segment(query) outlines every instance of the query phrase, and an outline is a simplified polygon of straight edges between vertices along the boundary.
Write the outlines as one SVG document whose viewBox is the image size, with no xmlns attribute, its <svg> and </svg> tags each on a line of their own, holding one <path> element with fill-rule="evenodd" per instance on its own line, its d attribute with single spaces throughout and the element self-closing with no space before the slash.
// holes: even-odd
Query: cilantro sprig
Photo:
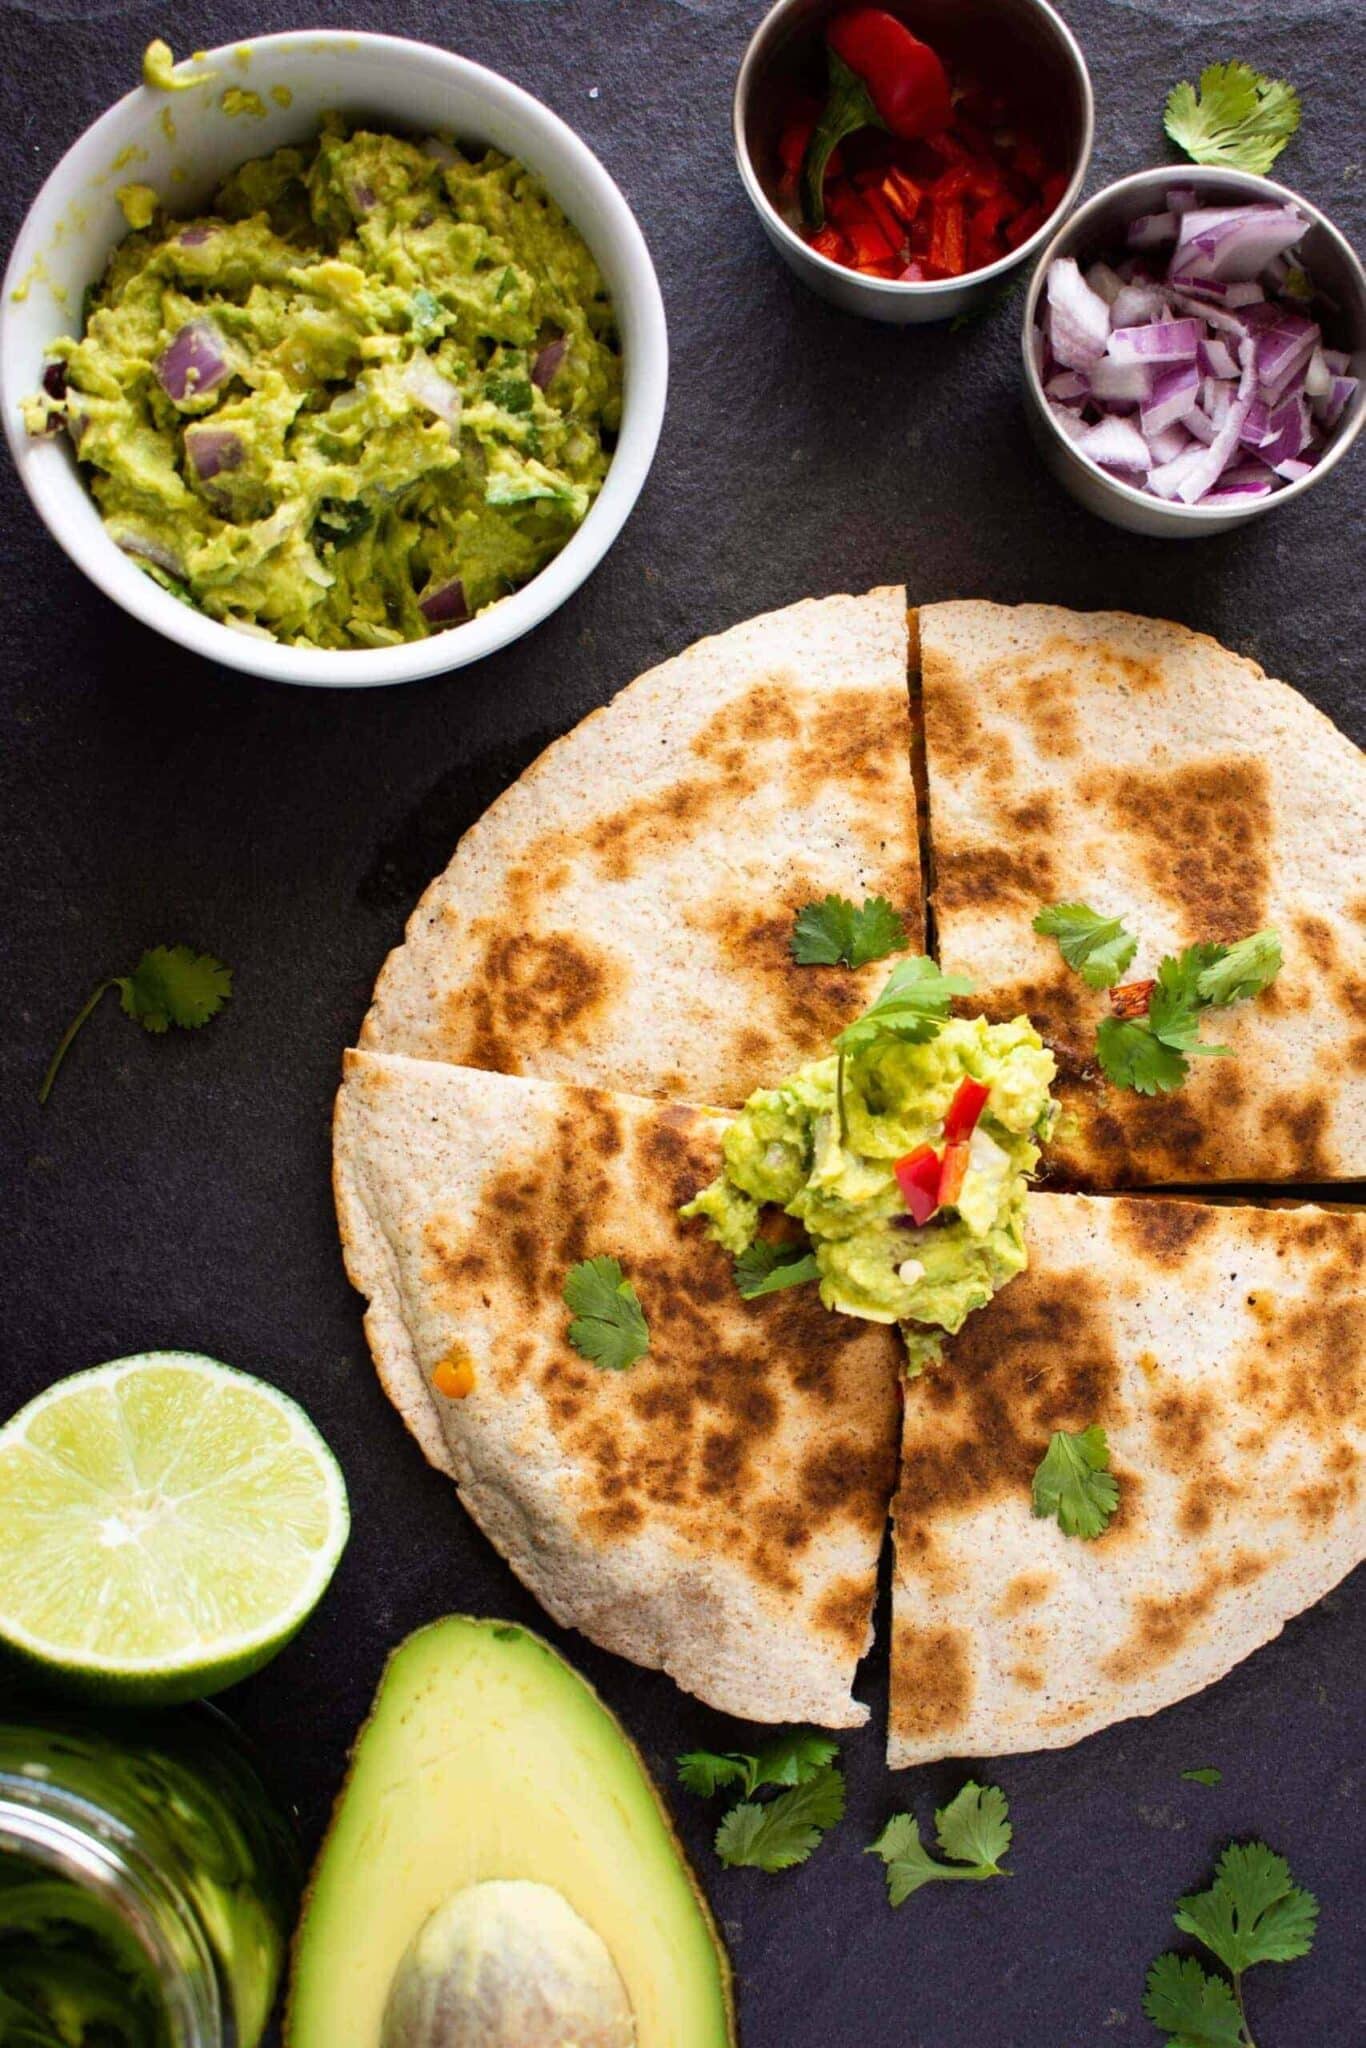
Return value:
<svg viewBox="0 0 1366 2048">
<path fill-rule="evenodd" d="M 914 1815 L 905 1812 L 894 1815 L 866 1853 L 878 1854 L 885 1864 L 889 1903 L 896 1908 L 924 1885 L 939 1880 L 979 1881 L 1011 1874 L 1001 1868 L 1001 1858 L 1007 1853 L 1013 1836 L 1005 1794 L 997 1787 L 968 1782 L 952 1801 L 935 1813 L 935 1835 L 941 1851 L 951 1862 L 936 1861 L 922 1842 Z"/>
<path fill-rule="evenodd" d="M 1208 1972 L 1197 1959 L 1168 1952 L 1156 1960 L 1148 1972 L 1144 2000 L 1144 2013 L 1169 2036 L 1168 2048 L 1254 2048 L 1244 2001 L 1242 1977 L 1260 1963 L 1292 1961 L 1308 1953 L 1313 1944 L 1319 1907 L 1313 1895 L 1294 1884 L 1287 1861 L 1259 1842 L 1229 1845 L 1219 1859 L 1214 1884 L 1206 1891 L 1179 1899 L 1173 1918 L 1178 1929 L 1195 1937 L 1228 1971 L 1228 1979 Z"/>
<path fill-rule="evenodd" d="M 1300 125 L 1301 109 L 1296 90 L 1284 81 L 1260 75 L 1241 60 L 1209 65 L 1201 73 L 1198 91 L 1185 81 L 1171 90 L 1165 106 L 1164 125 L 1170 139 L 1198 164 L 1233 167 L 1265 176 Z"/>
<path fill-rule="evenodd" d="M 783 1244 L 771 1243 L 759 1237 L 734 1259 L 734 1272 L 737 1289 L 743 1299 L 750 1300 L 791 1287 L 819 1279 L 820 1269 L 814 1253 L 804 1241 Z"/>
<path fill-rule="evenodd" d="M 1271 984 L 1283 965 L 1279 935 L 1272 929 L 1261 930 L 1230 944 L 1200 943 L 1163 958 L 1152 981 L 1115 985 L 1137 951 L 1137 942 L 1118 918 L 1108 918 L 1083 903 L 1069 902 L 1043 908 L 1032 921 L 1035 931 L 1055 937 L 1065 960 L 1094 989 L 1110 988 L 1113 1012 L 1097 1024 L 1096 1050 L 1100 1069 L 1113 1084 L 1147 1095 L 1173 1092 L 1188 1078 L 1192 1057 L 1230 1057 L 1230 1047 L 1205 1043 L 1200 1036 L 1200 1013 L 1255 997 Z"/>
<path fill-rule="evenodd" d="M 833 1040 L 837 1051 L 836 1100 L 841 1141 L 847 1141 L 844 1077 L 846 1057 L 867 1048 L 882 1036 L 910 1043 L 924 1043 L 935 1036 L 949 1015 L 953 997 L 972 993 L 973 983 L 964 975 L 945 975 L 934 960 L 920 954 L 897 963 L 873 1004 Z"/>
<path fill-rule="evenodd" d="M 726 1866 L 756 1868 L 773 1873 L 805 1862 L 826 1832 L 842 1819 L 845 1800 L 844 1778 L 836 1763 L 838 1744 L 810 1730 L 799 1730 L 768 1743 L 757 1754 L 696 1751 L 678 1757 L 679 1778 L 687 1790 L 707 1798 L 732 1785 L 740 1786 L 743 1797 L 723 1817 L 714 1840 L 718 1855 Z M 760 1802 L 753 1796 L 762 1788 L 781 1788 L 775 1798 Z"/>
<path fill-rule="evenodd" d="M 908 939 L 904 922 L 888 900 L 881 896 L 868 897 L 860 908 L 844 896 L 830 894 L 820 901 L 808 903 L 797 913 L 790 941 L 791 954 L 798 965 L 841 965 L 857 969 L 905 948 Z"/>
<path fill-rule="evenodd" d="M 1032 1483 L 1033 1514 L 1040 1518 L 1056 1517 L 1064 1533 L 1092 1541 L 1103 1533 L 1119 1504 L 1118 1481 L 1109 1469 L 1110 1455 L 1106 1431 L 1096 1424 L 1080 1432 L 1053 1431 L 1046 1453 L 1037 1468 Z"/>
<path fill-rule="evenodd" d="M 1077 972 L 1093 990 L 1107 989 L 1118 982 L 1136 953 L 1138 941 L 1125 928 L 1120 917 L 1109 918 L 1074 900 L 1043 908 L 1032 920 L 1035 932 L 1056 937 L 1065 962 Z"/>
<path fill-rule="evenodd" d="M 605 1370 L 627 1370 L 649 1351 L 648 1325 L 633 1284 L 625 1278 L 620 1262 L 611 1256 L 594 1256 L 572 1267 L 563 1286 L 563 1298 L 574 1315 L 568 1330 L 569 1342 L 581 1355 Z"/>
<path fill-rule="evenodd" d="M 210 955 L 196 953 L 188 945 L 157 946 L 144 952 L 130 975 L 109 977 L 98 985 L 66 1029 L 50 1061 L 39 1092 L 39 1102 L 45 1104 L 69 1047 L 108 991 L 118 988 L 122 1012 L 151 1034 L 162 1035 L 172 1026 L 196 1030 L 211 1020 L 232 993 L 232 972 Z"/>
</svg>

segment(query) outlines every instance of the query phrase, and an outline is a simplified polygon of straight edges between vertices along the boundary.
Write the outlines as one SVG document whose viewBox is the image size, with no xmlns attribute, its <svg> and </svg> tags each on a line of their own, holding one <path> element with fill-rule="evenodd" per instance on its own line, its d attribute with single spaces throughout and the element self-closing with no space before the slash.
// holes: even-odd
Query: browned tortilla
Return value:
<svg viewBox="0 0 1366 2048">
<path fill-rule="evenodd" d="M 360 1042 L 367 1049 L 730 1106 L 813 1055 L 880 987 L 886 964 L 856 973 L 796 966 L 788 948 L 796 911 L 828 893 L 886 896 L 903 916 L 913 948 L 922 942 L 922 904 L 910 749 L 905 591 L 893 589 L 800 603 L 703 641 L 638 680 L 549 749 L 466 834 L 446 871 L 427 891 L 382 973 Z"/>
<path fill-rule="evenodd" d="M 943 965 L 970 975 L 993 1018 L 1028 1012 L 1059 1057 L 1066 1121 L 1047 1158 L 1054 1177 L 1097 1188 L 1158 1183 L 1329 1181 L 1366 1175 L 1366 757 L 1301 695 L 1209 639 L 1168 623 L 1115 614 L 969 602 L 922 607 L 919 622 L 935 920 Z M 1205 1017 L 1204 1037 L 1233 1048 L 1233 1058 L 1200 1060 L 1179 1092 L 1151 1099 L 1107 1084 L 1094 1063 L 1095 1027 L 1108 1002 L 1065 966 L 1056 944 L 1030 928 L 1040 906 L 1074 898 L 1122 918 L 1141 943 L 1128 977 L 1151 975 L 1161 955 L 1198 940 L 1232 941 L 1268 924 L 1279 931 L 1286 961 L 1278 981 L 1260 998 Z"/>
<path fill-rule="evenodd" d="M 746 1304 L 736 1293 L 730 1260 L 676 1209 L 717 1172 L 723 1119 L 708 1112 L 428 1063 L 350 1053 L 336 1116 L 335 1181 L 349 1274 L 369 1302 L 366 1328 L 383 1383 L 432 1461 L 453 1475 L 468 1511 L 552 1615 L 622 1655 L 663 1670 L 714 1706 L 749 1719 L 855 1726 L 867 1717 L 849 1689 L 866 1645 L 893 1475 L 898 1425 L 898 1340 L 891 1330 L 825 1312 L 809 1285 Z M 650 1353 L 624 1373 L 594 1367 L 570 1346 L 563 1283 L 574 1262 L 598 1254 L 618 1255 L 649 1319 Z M 472 1366 L 475 1384 L 463 1399 L 442 1399 L 430 1382 L 443 1358 Z"/>
<path fill-rule="evenodd" d="M 1030 1267 L 946 1344 L 944 1362 L 907 1386 L 895 1543 L 889 1760 L 893 1765 L 1060 1746 L 1129 1715 L 1148 1714 L 1213 1682 L 1336 1584 L 1366 1555 L 1366 1215 L 1308 1207 L 1265 1208 L 1140 1196 L 1110 1199 L 1038 1194 L 1029 1198 Z M 1054 1430 L 1078 1432 L 1095 1423 L 1107 1430 L 1120 1508 L 1103 1535 L 1088 1542 L 1031 1513 L 1031 1481 Z"/>
</svg>

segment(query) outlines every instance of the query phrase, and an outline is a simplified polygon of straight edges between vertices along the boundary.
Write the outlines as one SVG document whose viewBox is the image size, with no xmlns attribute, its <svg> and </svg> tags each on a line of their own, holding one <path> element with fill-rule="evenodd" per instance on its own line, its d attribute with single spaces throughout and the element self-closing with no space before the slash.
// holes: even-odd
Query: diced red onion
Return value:
<svg viewBox="0 0 1366 2048">
<path fill-rule="evenodd" d="M 1333 376 L 1345 376 L 1351 373 L 1351 355 L 1346 351 L 1325 348 L 1323 352 L 1325 362 Z"/>
<path fill-rule="evenodd" d="M 1182 215 L 1192 210 L 1198 204 L 1198 196 L 1194 187 L 1188 186 L 1172 187 L 1165 193 L 1165 203 L 1168 211 L 1175 215 Z"/>
<path fill-rule="evenodd" d="M 1268 495 L 1274 487 L 1270 473 L 1262 464 L 1242 463 L 1226 469 L 1204 502 L 1250 497 L 1254 498 Z"/>
<path fill-rule="evenodd" d="M 1140 403 L 1149 396 L 1155 372 L 1145 362 L 1121 363 L 1106 355 L 1086 373 L 1093 397 L 1104 403 Z"/>
<path fill-rule="evenodd" d="M 230 373 L 222 337 L 213 322 L 207 319 L 195 319 L 182 326 L 154 365 L 157 380 L 175 404 L 192 402 L 213 392 Z"/>
<path fill-rule="evenodd" d="M 402 380 L 405 388 L 417 403 L 443 421 L 454 431 L 460 419 L 462 404 L 461 392 L 436 366 L 425 352 L 417 351 L 405 368 Z"/>
<path fill-rule="evenodd" d="M 1126 327 L 1169 317 L 1170 303 L 1165 293 L 1155 285 L 1132 283 L 1124 285 L 1111 306 L 1111 320 L 1114 327 Z"/>
<path fill-rule="evenodd" d="M 1308 444 L 1310 431 L 1307 405 L 1300 397 L 1285 402 L 1267 417 L 1261 437 L 1255 445 L 1261 460 L 1279 471 L 1284 462 L 1299 458 Z"/>
<path fill-rule="evenodd" d="M 465 622 L 470 617 L 463 580 L 455 579 L 428 589 L 418 601 L 420 610 L 429 624 L 443 628 Z"/>
<path fill-rule="evenodd" d="M 46 365 L 42 378 L 42 388 L 46 395 L 55 400 L 65 399 L 67 391 L 67 380 L 64 362 L 52 361 Z"/>
<path fill-rule="evenodd" d="M 1046 401 L 1049 413 L 1060 430 L 1069 440 L 1075 441 L 1088 431 L 1087 425 L 1079 409 L 1062 405 L 1052 401 Z"/>
<path fill-rule="evenodd" d="M 196 222 L 180 233 L 177 240 L 180 245 L 186 247 L 194 247 L 201 246 L 209 240 L 214 231 L 210 225 Z"/>
<path fill-rule="evenodd" d="M 1243 444 L 1254 449 L 1259 448 L 1268 436 L 1270 420 L 1269 408 L 1259 399 L 1255 399 L 1249 407 L 1239 436 Z"/>
<path fill-rule="evenodd" d="M 1198 404 L 1184 415 L 1181 423 L 1192 437 L 1207 446 L 1213 443 L 1217 429 L 1212 419 Z"/>
<path fill-rule="evenodd" d="M 1310 223 L 1293 208 L 1262 204 L 1220 209 L 1195 208 L 1181 215 L 1173 270 L 1190 276 L 1234 282 L 1255 279 L 1276 257 L 1302 240 Z"/>
<path fill-rule="evenodd" d="M 1329 428 L 1336 425 L 1357 391 L 1359 380 L 1351 376 L 1340 376 L 1334 375 L 1329 395 L 1324 399 L 1315 401 L 1315 415 L 1324 427 Z"/>
<path fill-rule="evenodd" d="M 1139 216 L 1129 224 L 1126 237 L 1130 249 L 1149 249 L 1175 240 L 1177 236 L 1177 218 L 1174 212 L 1168 212 Z"/>
<path fill-rule="evenodd" d="M 1143 437 L 1130 421 L 1118 418 L 1107 418 L 1086 429 L 1077 439 L 1078 450 L 1103 466 L 1146 474 L 1150 464 L 1149 450 Z"/>
<path fill-rule="evenodd" d="M 1199 325 L 1193 318 L 1169 321 L 1157 321 L 1144 326 L 1118 327 L 1110 334 L 1107 351 L 1111 358 L 1122 363 L 1143 362 L 1153 364 L 1184 362 L 1195 363 L 1200 339 Z"/>
<path fill-rule="evenodd" d="M 1306 369 L 1303 389 L 1307 396 L 1312 399 L 1325 397 L 1331 388 L 1332 378 L 1322 347 L 1316 347 Z"/>
<path fill-rule="evenodd" d="M 1261 285 L 1255 282 L 1224 282 L 1213 278 L 1205 279 L 1174 273 L 1169 280 L 1173 291 L 1200 301 L 1212 301 L 1229 311 L 1237 311 L 1264 303 L 1266 295 Z"/>
<path fill-rule="evenodd" d="M 1057 373 L 1046 381 L 1044 388 L 1047 396 L 1063 404 L 1072 404 L 1088 396 L 1091 388 L 1089 378 L 1082 373 L 1072 370 L 1065 370 Z"/>
<path fill-rule="evenodd" d="M 1195 362 L 1191 361 L 1162 371 L 1155 377 L 1150 395 L 1141 407 L 1140 420 L 1143 435 L 1150 439 L 1177 425 L 1185 413 L 1197 403 L 1200 378 Z M 1168 460 L 1155 449 L 1159 460 Z"/>
<path fill-rule="evenodd" d="M 1151 466 L 1159 466 L 1168 464 L 1190 449 L 1194 438 L 1182 424 L 1174 424 L 1150 434 L 1144 431 L 1144 437 L 1149 447 Z"/>
<path fill-rule="evenodd" d="M 1239 373 L 1237 360 L 1225 342 L 1215 335 L 1200 342 L 1198 352 L 1198 363 L 1204 374 L 1220 379 L 1236 379 Z"/>
<path fill-rule="evenodd" d="M 1113 306 L 1117 296 L 1124 288 L 1124 280 L 1115 269 L 1103 262 L 1095 262 L 1085 273 L 1085 280 L 1090 289 L 1105 301 L 1107 305 Z"/>
<path fill-rule="evenodd" d="M 185 446 L 192 467 L 199 478 L 206 481 L 223 472 L 235 471 L 242 466 L 245 450 L 239 435 L 231 429 L 201 422 L 186 429 Z"/>
<path fill-rule="evenodd" d="M 425 138 L 420 146 L 424 154 L 441 165 L 449 167 L 455 164 L 458 160 L 456 152 L 444 138 L 436 135 L 430 135 Z"/>
<path fill-rule="evenodd" d="M 567 336 L 561 335 L 542 348 L 535 359 L 531 373 L 531 382 L 543 390 L 549 386 L 560 367 L 568 348 Z"/>
<path fill-rule="evenodd" d="M 1047 335 L 1054 356 L 1064 368 L 1085 369 L 1104 353 L 1110 330 L 1110 312 L 1104 300 L 1087 286 L 1074 259 L 1061 257 L 1049 265 L 1046 286 L 1049 305 Z"/>
<path fill-rule="evenodd" d="M 183 561 L 164 543 L 141 535 L 127 532 L 115 536 L 117 545 L 121 551 L 181 580 L 185 572 Z"/>
</svg>

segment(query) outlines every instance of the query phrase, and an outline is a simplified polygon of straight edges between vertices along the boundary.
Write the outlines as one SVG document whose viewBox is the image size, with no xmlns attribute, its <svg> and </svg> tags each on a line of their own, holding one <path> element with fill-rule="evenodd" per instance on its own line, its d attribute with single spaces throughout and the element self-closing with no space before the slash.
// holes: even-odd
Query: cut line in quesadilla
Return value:
<svg viewBox="0 0 1366 2048">
<path fill-rule="evenodd" d="M 466 1509 L 553 1617 L 621 1655 L 662 1670 L 713 1706 L 754 1721 L 861 1725 L 867 1710 L 850 1693 L 856 1665 L 871 1640 L 871 1608 L 894 1476 L 899 1416 L 899 1355 L 893 1330 L 826 1313 L 810 1287 L 747 1303 L 738 1297 L 728 1257 L 678 1218 L 677 1207 L 716 1172 L 723 1119 L 718 1113 L 442 1064 L 350 1053 L 336 1112 L 335 1184 L 349 1277 L 368 1300 L 366 1329 L 383 1384 L 431 1461 L 454 1478 Z M 564 1283 L 572 1267 L 592 1256 L 615 1256 L 637 1293 L 648 1327 L 649 1351 L 624 1372 L 598 1368 L 571 1346 Z M 447 1399 L 433 1381 L 463 1390 Z"/>
<path fill-rule="evenodd" d="M 381 975 L 361 1037 L 362 1048 L 663 1097 L 736 1106 L 758 1085 L 823 1049 L 834 1031 L 870 998 L 879 970 L 798 967 L 789 948 L 796 912 L 832 892 L 856 901 L 881 895 L 901 916 L 910 948 L 919 949 L 923 915 L 908 695 L 905 591 L 888 589 L 798 603 L 703 641 L 643 676 L 547 750 L 464 836 L 446 872 L 427 891 Z"/>
<path fill-rule="evenodd" d="M 1063 1746 L 1127 1716 L 1147 1715 L 1211 1684 L 1339 1582 L 1366 1554 L 1366 1214 L 1313 1207 L 1249 1207 L 1141 1196 L 1109 1198 L 1042 1194 L 1029 1198 L 1030 1265 L 906 1390 L 900 1482 L 894 1512 L 890 1765 Z M 1119 1506 L 1101 1534 L 1089 1541 L 1034 1513 L 1030 1486 L 1055 1430 L 1076 1434 L 1097 1425 L 1106 1432 Z"/>
<path fill-rule="evenodd" d="M 1366 1175 L 1366 757 L 1300 694 L 1209 639 L 1173 624 L 1124 615 L 962 601 L 920 608 L 918 636 L 933 870 L 933 923 L 943 966 L 971 976 L 990 1017 L 1027 1013 L 1058 1056 L 1065 1115 L 1047 1161 L 1055 1181 L 1099 1189 L 1149 1184 L 1324 1183 Z M 1077 901 L 1122 921 L 1142 942 L 1127 975 L 1151 977 L 1160 958 L 1194 942 L 1230 942 L 1271 926 L 1285 955 L 1280 975 L 1256 1000 L 1215 1015 L 1231 1057 L 1199 1060 L 1177 1092 L 1147 1097 L 1107 1082 L 1096 1064 L 1096 1027 L 1107 1003 L 1064 963 L 1054 939 L 1034 932 L 1033 919 L 1044 906 Z"/>
</svg>

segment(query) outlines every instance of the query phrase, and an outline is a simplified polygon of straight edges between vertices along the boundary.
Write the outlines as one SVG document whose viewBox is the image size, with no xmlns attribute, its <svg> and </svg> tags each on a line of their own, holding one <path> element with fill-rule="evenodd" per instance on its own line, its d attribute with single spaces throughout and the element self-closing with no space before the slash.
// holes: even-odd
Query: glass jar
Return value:
<svg viewBox="0 0 1366 2048">
<path fill-rule="evenodd" d="M 57 2048 L 86 2041 L 110 2048 L 256 2048 L 273 2004 L 299 1894 L 301 1867 L 294 1831 L 269 1796 L 242 1741 L 221 1714 L 202 1706 L 153 1716 L 58 1712 L 0 1702 L 0 2040 L 20 2048 Z"/>
</svg>

